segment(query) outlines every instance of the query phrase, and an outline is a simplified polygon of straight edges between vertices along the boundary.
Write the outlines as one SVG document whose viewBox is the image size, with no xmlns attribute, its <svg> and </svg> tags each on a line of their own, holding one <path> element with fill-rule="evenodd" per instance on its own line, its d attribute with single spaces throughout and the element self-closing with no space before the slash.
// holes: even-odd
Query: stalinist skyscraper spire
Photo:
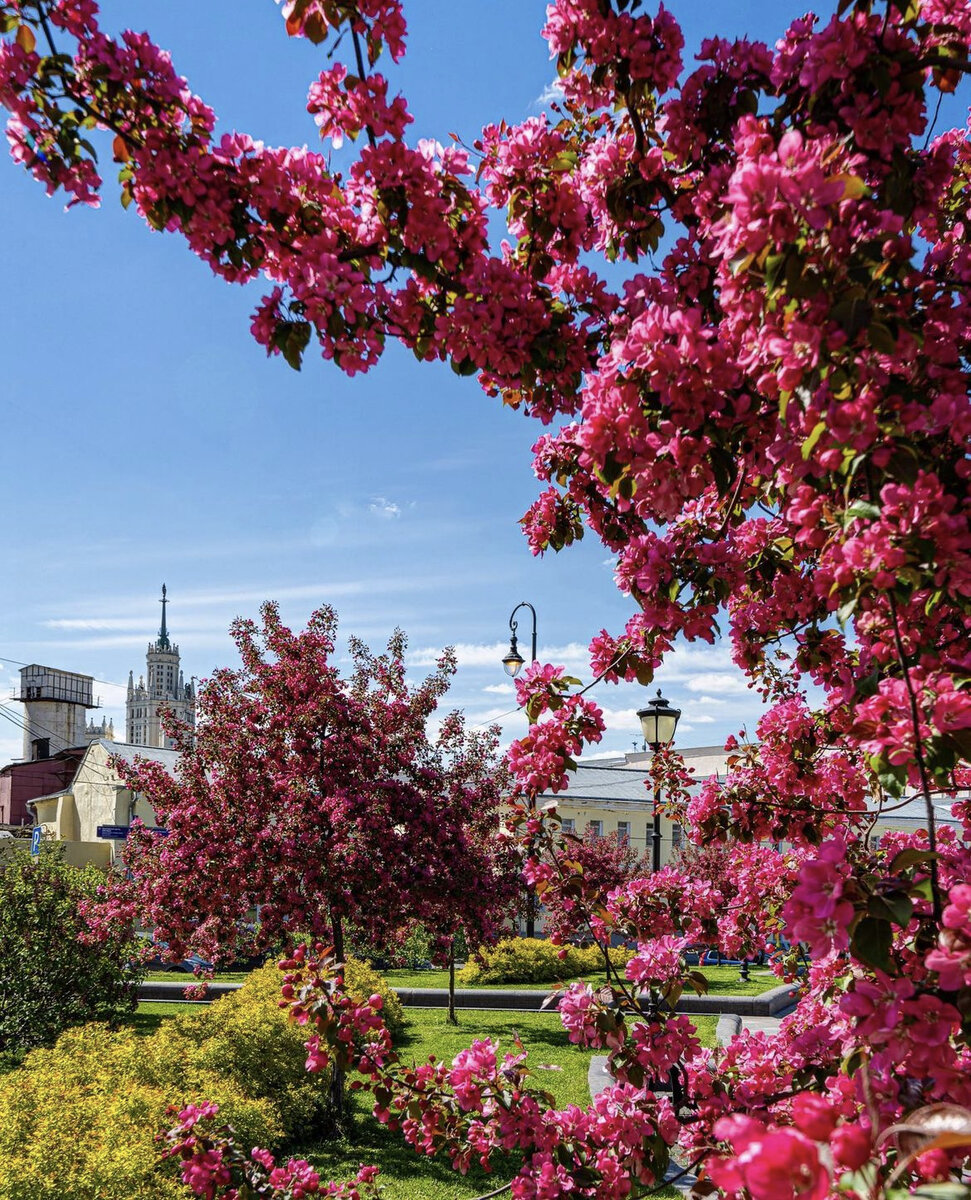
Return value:
<svg viewBox="0 0 971 1200">
<path fill-rule="evenodd" d="M 160 710 L 168 710 L 184 722 L 194 726 L 195 695 L 192 683 L 185 683 L 181 669 L 179 647 L 170 642 L 167 626 L 167 588 L 163 582 L 161 599 L 162 611 L 161 623 L 156 641 L 148 645 L 145 677 L 140 677 L 137 686 L 130 672 L 126 708 L 126 741 L 130 744 L 159 748 L 172 748 L 174 744 L 171 738 L 165 735 L 161 727 Z"/>
</svg>

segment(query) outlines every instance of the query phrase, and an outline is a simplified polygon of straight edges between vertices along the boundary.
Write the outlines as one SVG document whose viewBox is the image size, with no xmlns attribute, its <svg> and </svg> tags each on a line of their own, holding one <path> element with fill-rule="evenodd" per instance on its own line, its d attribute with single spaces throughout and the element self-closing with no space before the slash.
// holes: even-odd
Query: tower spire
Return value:
<svg viewBox="0 0 971 1200">
<path fill-rule="evenodd" d="M 157 645 L 161 649 L 165 649 L 169 648 L 169 641 L 167 632 L 166 617 L 167 593 L 166 585 L 163 582 L 162 589 L 162 596 L 160 602 L 162 606 L 162 616 L 161 623 Z"/>
</svg>

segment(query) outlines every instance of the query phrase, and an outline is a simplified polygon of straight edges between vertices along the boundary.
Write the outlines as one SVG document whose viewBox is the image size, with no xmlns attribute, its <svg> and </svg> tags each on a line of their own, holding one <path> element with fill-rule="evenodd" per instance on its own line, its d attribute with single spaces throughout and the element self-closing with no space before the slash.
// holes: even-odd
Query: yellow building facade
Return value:
<svg viewBox="0 0 971 1200">
<path fill-rule="evenodd" d="M 100 836 L 98 831 L 127 829 L 135 818 L 150 827 L 156 824 L 155 812 L 144 796 L 127 788 L 112 761 L 115 757 L 131 763 L 137 757 L 160 762 L 167 771 L 173 773 L 178 759 L 178 752 L 99 740 L 89 746 L 69 787 L 58 792 L 37 798 L 30 802 L 37 823 L 43 828 L 45 837 L 64 843 L 72 858 L 107 866 L 119 857 L 124 844 L 124 838 Z"/>
</svg>

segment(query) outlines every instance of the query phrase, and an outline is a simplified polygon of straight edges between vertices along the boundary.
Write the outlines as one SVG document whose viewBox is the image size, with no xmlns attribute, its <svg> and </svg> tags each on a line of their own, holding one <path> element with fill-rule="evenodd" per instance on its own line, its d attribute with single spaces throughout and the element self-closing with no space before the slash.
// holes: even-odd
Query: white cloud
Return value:
<svg viewBox="0 0 971 1200">
<path fill-rule="evenodd" d="M 739 695 L 748 694 L 750 689 L 741 673 L 735 674 L 708 672 L 687 678 L 684 685 L 690 692 L 713 692 L 728 695 Z"/>
<path fill-rule="evenodd" d="M 509 647 L 508 641 L 487 644 L 475 643 L 457 643 L 454 647 L 460 668 L 478 667 L 501 668 L 501 662 Z M 587 647 L 579 643 L 571 643 L 561 646 L 539 646 L 537 652 L 539 661 L 567 667 L 579 672 L 589 673 L 589 663 Z M 441 648 L 429 647 L 417 647 L 408 654 L 409 666 L 434 666 L 441 653 Z M 528 654 L 528 638 L 519 638 L 520 652 Z"/>
<path fill-rule="evenodd" d="M 557 79 L 550 82 L 544 89 L 534 102 L 535 106 L 544 108 L 555 102 L 562 100 L 563 96 L 563 86 L 561 80 Z"/>
<path fill-rule="evenodd" d="M 500 695 L 515 695 L 515 686 L 511 684 L 500 683 L 498 684 L 487 685 L 483 687 L 482 691 L 486 693 Z"/>
<path fill-rule="evenodd" d="M 401 511 L 399 505 L 381 496 L 377 496 L 373 498 L 368 507 L 369 512 L 373 515 L 383 520 L 399 519 Z"/>
<path fill-rule="evenodd" d="M 707 704 L 707 705 L 724 707 L 727 703 L 727 701 L 703 694 L 702 696 L 694 698 L 693 703 L 696 704 Z"/>
</svg>

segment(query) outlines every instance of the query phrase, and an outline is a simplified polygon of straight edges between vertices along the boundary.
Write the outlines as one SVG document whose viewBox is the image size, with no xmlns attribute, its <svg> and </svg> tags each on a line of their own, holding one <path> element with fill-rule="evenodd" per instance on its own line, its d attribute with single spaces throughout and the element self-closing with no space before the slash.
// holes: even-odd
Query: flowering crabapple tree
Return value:
<svg viewBox="0 0 971 1200">
<path fill-rule="evenodd" d="M 416 687 L 406 682 L 406 637 L 398 630 L 381 656 L 351 637 L 352 672 L 344 679 L 334 662 L 337 617 L 326 605 L 313 613 L 305 631 L 294 633 L 282 623 L 276 605 L 264 604 L 261 624 L 239 618 L 232 628 L 243 667 L 219 670 L 200 689 L 196 730 L 172 722 L 180 757 L 173 776 L 151 760 L 115 763 L 129 787 L 146 796 L 167 833 L 135 829 L 125 850 L 129 880 L 115 882 L 116 897 L 103 914 L 109 920 L 115 904 L 132 908 L 176 961 L 193 952 L 215 963 L 283 944 L 292 947 L 298 933 L 329 941 L 338 962 L 344 958 L 344 923 L 351 922 L 377 944 L 391 936 L 403 918 L 438 919 L 444 880 L 455 916 L 488 937 L 499 906 L 489 898 L 507 888 L 489 851 L 488 830 L 498 831 L 504 774 L 496 756 L 497 730 L 466 732 L 460 713 L 447 714 L 434 738 L 427 727 L 455 672 L 454 654 L 446 650 L 435 671 Z M 451 882 L 466 870 L 482 901 L 475 907 Z"/>
<path fill-rule="evenodd" d="M 650 859 L 646 853 L 638 854 L 629 840 L 614 832 L 600 836 L 589 826 L 581 836 L 559 828 L 562 851 L 557 846 L 557 857 L 572 863 L 572 883 L 558 888 L 536 887 L 544 902 L 545 931 L 556 942 L 563 942 L 577 938 L 584 940 L 589 934 L 587 923 L 588 904 L 611 891 L 650 871 Z M 582 903 L 585 895 L 589 903 Z"/>
<path fill-rule="evenodd" d="M 768 1200 L 833 1194 L 967 1196 L 959 1175 L 971 1144 L 971 806 L 962 795 L 971 747 L 968 396 L 971 248 L 969 127 L 936 128 L 937 104 L 971 72 L 971 8 L 960 0 L 838 0 L 835 12 L 799 18 L 773 44 L 708 38 L 689 62 L 674 13 L 643 0 L 550 0 L 544 28 L 563 94 L 551 115 L 489 125 L 469 144 L 408 143 L 409 108 L 390 77 L 406 46 L 401 0 L 286 0 L 285 32 L 321 45 L 323 69 L 307 94 L 326 152 L 268 147 L 241 132 L 214 136 L 215 117 L 147 34 L 103 32 L 95 0 L 1 0 L 0 90 L 13 157 L 68 203 L 97 203 L 102 187 L 93 140 L 103 136 L 118 164 L 121 201 L 152 227 L 180 237 L 227 282 L 267 281 L 251 332 L 294 367 L 312 344 L 347 373 L 369 369 L 394 337 L 423 359 L 443 359 L 546 427 L 534 446 L 541 493 L 522 521 L 533 552 L 563 549 L 589 531 L 614 555 L 617 584 L 638 609 L 623 630 L 596 634 L 589 649 L 596 678 L 647 680 L 677 640 L 730 639 L 735 660 L 767 702 L 755 750 L 733 747 L 728 781 L 709 781 L 683 802 L 692 836 L 731 843 L 738 891 L 732 900 L 670 866 L 590 904 L 592 928 L 633 937 L 640 949 L 608 996 L 576 987 L 560 1004 L 571 1038 L 608 1049 L 616 1083 L 585 1112 L 552 1110 L 516 1055 L 504 1062 L 483 1042 L 448 1065 L 406 1069 L 386 1051 L 375 1012 L 347 1006 L 329 986 L 326 959 L 294 960 L 298 1019 L 361 1033 L 340 1045 L 375 1089 L 376 1109 L 422 1151 L 451 1153 L 457 1169 L 499 1147 L 524 1154 L 513 1195 L 622 1197 L 654 1186 L 676 1141 L 722 1193 Z M 805 944 L 811 963 L 802 999 L 776 1035 L 741 1035 L 720 1054 L 702 1053 L 688 1021 L 665 1010 L 684 983 L 681 949 L 701 931 L 728 950 L 774 930 Z M 534 723 L 510 753 L 530 871 L 550 891 L 576 874 L 563 854 L 548 862 L 537 849 L 554 831 L 532 799 L 565 788 L 576 755 L 603 732 L 601 711 L 555 667 L 536 665 L 516 685 Z M 181 1151 L 191 1169 L 208 1162 L 210 1195 L 241 1169 L 228 1142 L 186 1119 Z M 873 808 L 914 797 L 926 814 L 923 832 L 869 840 Z M 360 148 L 346 175 L 331 171 L 325 147 L 350 137 Z M 490 211 L 503 212 L 510 241 L 490 244 Z M 933 800 L 954 802 L 955 825 L 937 829 Z M 305 1185 L 275 1166 L 286 1195 Z"/>
</svg>

